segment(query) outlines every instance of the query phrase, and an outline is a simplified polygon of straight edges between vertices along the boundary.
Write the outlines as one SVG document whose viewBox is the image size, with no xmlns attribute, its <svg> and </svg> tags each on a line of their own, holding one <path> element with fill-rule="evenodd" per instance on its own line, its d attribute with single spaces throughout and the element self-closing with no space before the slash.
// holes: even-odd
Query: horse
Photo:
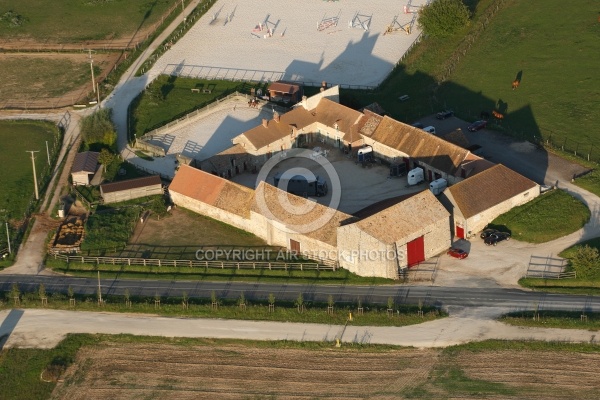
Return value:
<svg viewBox="0 0 600 400">
<path fill-rule="evenodd" d="M 500 120 L 504 118 L 504 115 L 501 113 L 494 110 L 493 109 L 492 114 L 494 117 L 495 118 Z"/>
<path fill-rule="evenodd" d="M 512 90 L 514 90 L 519 87 L 520 83 L 521 82 L 517 79 L 512 82 Z"/>
</svg>

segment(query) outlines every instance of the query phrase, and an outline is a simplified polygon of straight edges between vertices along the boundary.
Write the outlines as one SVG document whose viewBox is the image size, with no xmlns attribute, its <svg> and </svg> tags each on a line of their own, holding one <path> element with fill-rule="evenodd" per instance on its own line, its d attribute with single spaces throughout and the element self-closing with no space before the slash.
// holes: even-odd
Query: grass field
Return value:
<svg viewBox="0 0 600 400">
<path fill-rule="evenodd" d="M 76 57 L 71 55 L 63 57 L 57 56 L 51 58 L 47 57 L 16 55 L 8 55 L 0 56 L 0 68 L 3 72 L 3 78 L 0 87 L 5 98 L 34 98 L 38 96 L 49 97 L 59 96 L 76 89 L 87 82 L 91 82 L 89 61 L 83 53 Z M 96 68 L 95 74 L 99 74 L 100 70 Z"/>
<path fill-rule="evenodd" d="M 75 0 L 65 0 L 52 3 L 52 6 L 40 6 L 39 0 L 0 0 L 0 16 L 12 10 L 14 19 L 20 20 L 21 24 L 12 24 L 8 21 L 0 21 L 0 37 L 7 39 L 27 39 L 45 42 L 49 39 L 61 43 L 68 43 L 92 40 L 98 40 L 117 39 L 130 36 L 135 32 L 149 27 L 161 19 L 167 10 L 180 2 L 175 0 L 114 0 L 110 1 L 94 0 L 87 1 Z"/>
<path fill-rule="evenodd" d="M 4 399 L 115 398 L 184 398 L 192 392 L 194 399 L 235 398 L 261 399 L 298 398 L 299 393 L 308 398 L 399 398 L 439 399 L 446 398 L 476 399 L 489 398 L 515 399 L 530 398 L 556 399 L 573 398 L 595 398 L 599 389 L 600 354 L 598 345 L 534 342 L 511 342 L 491 341 L 455 346 L 444 349 L 420 349 L 350 343 L 336 349 L 332 343 L 252 341 L 95 335 L 70 335 L 54 349 L 8 349 L 0 357 L 0 390 Z M 39 379 L 43 370 L 46 379 L 54 382 L 44 383 Z M 164 368 L 165 362 L 170 364 L 167 372 Z M 55 383 L 59 373 L 61 382 Z"/>
<path fill-rule="evenodd" d="M 516 207 L 492 221 L 488 227 L 510 232 L 513 238 L 521 241 L 533 243 L 543 243 L 572 233 L 583 227 L 590 218 L 590 211 L 582 202 L 561 190 L 553 190 L 523 205 Z"/>
<path fill-rule="evenodd" d="M 536 312 L 532 311 L 515 312 L 505 315 L 499 319 L 502 322 L 518 326 L 540 327 L 547 328 L 576 329 L 586 329 L 592 331 L 600 330 L 600 314 L 582 310 L 580 311 L 538 311 L 536 319 L 533 318 Z"/>
<path fill-rule="evenodd" d="M 36 172 L 39 180 L 44 170 L 48 168 L 46 152 L 46 141 L 48 141 L 51 150 L 58 133 L 56 126 L 51 123 L 31 121 L 0 121 L 0 136 L 4 145 L 0 146 L 0 160 L 2 160 L 2 172 L 0 176 L 0 186 L 2 190 L 0 194 L 0 209 L 5 209 L 12 220 L 21 220 L 30 201 L 34 195 L 34 191 L 31 155 L 26 151 L 40 151 L 35 153 L 36 161 Z"/>
<path fill-rule="evenodd" d="M 502 125 L 513 131 L 522 133 L 525 138 L 542 137 L 560 144 L 567 138 L 573 148 L 575 141 L 582 143 L 579 152 L 589 151 L 591 144 L 595 147 L 595 161 L 600 161 L 600 137 L 595 134 L 600 110 L 600 82 L 596 77 L 598 55 L 600 51 L 600 24 L 598 20 L 598 6 L 592 2 L 583 2 L 566 13 L 561 0 L 538 0 L 524 1 L 508 0 L 474 45 L 462 59 L 451 79 L 440 87 L 436 95 L 440 104 L 446 104 L 462 115 L 470 115 L 473 119 L 483 110 L 491 111 L 494 107 L 506 115 Z M 513 91 L 510 83 L 519 76 L 521 80 L 519 88 Z"/>
<path fill-rule="evenodd" d="M 130 124 L 129 131 L 131 136 L 139 137 L 146 133 L 182 116 L 215 101 L 215 99 L 236 91 L 250 93 L 251 84 L 227 81 L 211 81 L 186 78 L 180 78 L 161 75 L 151 83 L 147 90 L 135 99 L 130 108 Z M 212 93 L 196 93 L 191 91 L 192 88 L 211 88 Z"/>
</svg>

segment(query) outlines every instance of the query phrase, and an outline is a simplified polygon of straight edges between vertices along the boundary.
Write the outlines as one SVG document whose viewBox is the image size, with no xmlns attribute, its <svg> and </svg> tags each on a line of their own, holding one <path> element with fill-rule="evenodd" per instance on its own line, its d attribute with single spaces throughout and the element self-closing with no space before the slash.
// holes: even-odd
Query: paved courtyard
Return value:
<svg viewBox="0 0 600 400">
<path fill-rule="evenodd" d="M 291 168 L 305 168 L 314 174 L 326 180 L 328 184 L 329 192 L 325 197 L 310 197 L 321 204 L 334 208 L 346 213 L 352 214 L 379 201 L 394 197 L 425 190 L 428 186 L 424 183 L 408 187 L 406 177 L 390 177 L 389 167 L 378 164 L 373 164 L 369 167 L 365 167 L 343 154 L 342 150 L 334 147 L 328 147 L 318 142 L 318 147 L 328 152 L 327 157 L 321 156 L 317 160 L 301 157 L 290 157 L 289 152 L 286 158 L 280 158 L 276 166 L 269 171 L 266 178 L 267 183 L 274 184 L 273 175 Z M 233 181 L 252 188 L 256 187 L 259 174 L 246 173 L 233 178 Z M 330 175 L 322 165 L 324 163 L 330 163 L 335 173 Z M 339 206 L 335 198 L 336 190 L 340 192 Z M 339 186 L 334 182 L 339 178 Z"/>
</svg>

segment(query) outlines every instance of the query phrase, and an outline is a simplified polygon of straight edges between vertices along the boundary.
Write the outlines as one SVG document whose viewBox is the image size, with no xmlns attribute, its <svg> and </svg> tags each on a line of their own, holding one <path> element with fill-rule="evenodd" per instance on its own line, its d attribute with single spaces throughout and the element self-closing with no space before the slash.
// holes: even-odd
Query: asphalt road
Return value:
<svg viewBox="0 0 600 400">
<path fill-rule="evenodd" d="M 192 298 L 209 298 L 213 290 L 220 299 L 238 299 L 242 291 L 248 300 L 267 300 L 270 293 L 274 294 L 277 301 L 294 301 L 301 292 L 305 301 L 326 302 L 331 294 L 336 303 L 355 303 L 359 297 L 365 303 L 385 305 L 391 295 L 396 304 L 417 304 L 420 300 L 426 305 L 431 305 L 447 310 L 451 307 L 500 307 L 515 310 L 531 310 L 539 306 L 539 310 L 558 310 L 596 312 L 600 312 L 600 298 L 593 296 L 582 296 L 554 294 L 513 289 L 474 288 L 400 285 L 368 286 L 325 285 L 307 284 L 281 284 L 265 283 L 139 280 L 122 279 L 118 280 L 101 279 L 100 284 L 103 295 L 122 295 L 127 288 L 132 296 L 143 296 L 180 297 L 184 291 Z M 61 292 L 66 294 L 69 286 L 78 294 L 96 296 L 98 287 L 98 280 L 89 278 L 14 275 L 0 275 L 0 291 L 10 291 L 12 284 L 17 282 L 21 292 L 36 292 L 40 283 L 44 284 L 47 292 Z"/>
</svg>

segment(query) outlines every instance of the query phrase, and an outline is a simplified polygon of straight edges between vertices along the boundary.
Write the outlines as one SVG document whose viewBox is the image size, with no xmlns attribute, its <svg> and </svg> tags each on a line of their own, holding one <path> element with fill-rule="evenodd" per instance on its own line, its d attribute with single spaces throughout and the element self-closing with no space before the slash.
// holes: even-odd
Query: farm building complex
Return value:
<svg viewBox="0 0 600 400">
<path fill-rule="evenodd" d="M 251 232 L 270 243 L 338 265 L 362 276 L 374 276 L 397 279 L 402 271 L 444 251 L 450 246 L 452 237 L 469 238 L 499 215 L 536 197 L 540 193 L 534 182 L 501 165 L 497 165 L 471 153 L 465 148 L 419 129 L 366 109 L 361 112 L 339 104 L 339 92 L 336 86 L 309 98 L 305 97 L 289 112 L 281 114 L 274 112 L 272 118 L 234 138 L 231 148 L 200 163 L 200 170 L 182 164 L 169 188 L 170 196 L 175 204 Z M 292 195 L 264 181 L 258 182 L 254 189 L 226 180 L 249 169 L 259 169 L 276 154 L 295 148 L 308 147 L 314 142 L 326 144 L 354 155 L 362 146 L 370 146 L 376 158 L 391 164 L 404 164 L 407 169 L 418 167 L 424 169 L 424 180 L 446 179 L 450 185 L 438 198 L 428 189 L 387 202 L 382 206 L 350 215 L 303 197 Z"/>
</svg>

